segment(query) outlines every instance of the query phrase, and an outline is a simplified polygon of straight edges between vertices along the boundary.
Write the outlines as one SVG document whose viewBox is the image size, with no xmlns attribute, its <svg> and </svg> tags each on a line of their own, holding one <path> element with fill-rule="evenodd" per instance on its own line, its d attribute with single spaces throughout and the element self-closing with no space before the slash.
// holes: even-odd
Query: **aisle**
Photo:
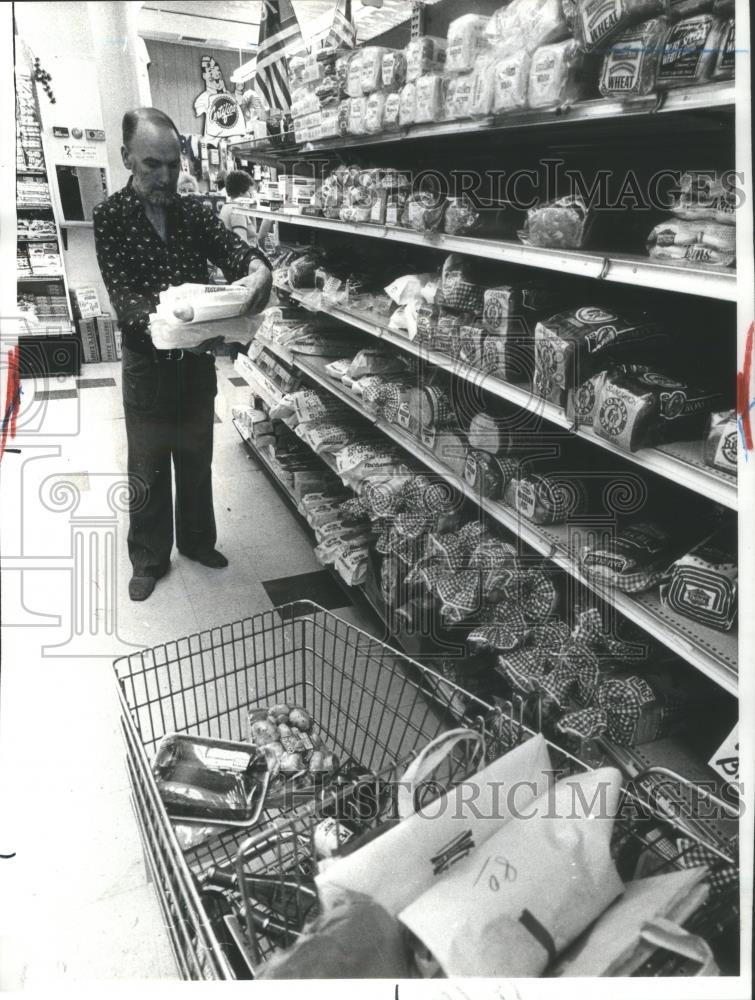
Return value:
<svg viewBox="0 0 755 1000">
<path fill-rule="evenodd" d="M 36 386 L 25 380 L 18 438 L 2 463 L 3 623 L 2 802 L 24 802 L 24 810 L 4 809 L 2 846 L 17 856 L 0 867 L 0 893 L 6 902 L 0 922 L 5 989 L 45 985 L 61 980 L 108 978 L 176 978 L 176 970 L 153 889 L 147 881 L 140 842 L 130 804 L 111 663 L 115 656 L 257 613 L 288 600 L 311 597 L 369 631 L 376 628 L 316 564 L 309 539 L 263 471 L 248 456 L 230 420 L 231 407 L 250 398 L 227 358 L 219 358 L 214 473 L 218 547 L 229 556 L 230 566 L 220 571 L 206 569 L 174 553 L 171 570 L 147 602 L 136 605 L 128 600 L 129 565 L 125 545 L 127 519 L 122 507 L 126 451 L 118 365 L 86 366 L 81 379 L 50 379 Z M 109 569 L 106 554 L 112 544 L 116 563 Z"/>
</svg>

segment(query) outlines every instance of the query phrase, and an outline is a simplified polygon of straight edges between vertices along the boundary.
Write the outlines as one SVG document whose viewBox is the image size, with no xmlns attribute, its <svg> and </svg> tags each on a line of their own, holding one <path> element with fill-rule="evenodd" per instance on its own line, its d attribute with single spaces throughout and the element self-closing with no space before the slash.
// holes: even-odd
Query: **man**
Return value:
<svg viewBox="0 0 755 1000">
<path fill-rule="evenodd" d="M 176 479 L 175 526 L 177 547 L 182 554 L 212 568 L 226 567 L 227 559 L 217 551 L 211 477 L 216 376 L 214 358 L 210 353 L 156 350 L 149 335 L 149 314 L 155 311 L 160 291 L 188 282 L 206 284 L 208 279 L 208 259 L 223 270 L 227 281 L 239 281 L 251 289 L 250 312 L 260 312 L 267 303 L 273 280 L 266 257 L 231 234 L 211 211 L 192 198 L 181 198 L 175 193 L 181 164 L 178 135 L 174 122 L 155 108 L 141 108 L 124 115 L 122 160 L 132 175 L 127 186 L 99 205 L 94 212 L 95 244 L 100 271 L 123 330 L 123 395 L 128 447 L 128 468 L 131 485 L 128 545 L 133 572 L 128 591 L 132 600 L 148 599 L 158 579 L 168 571 L 173 541 L 171 459 Z"/>
</svg>

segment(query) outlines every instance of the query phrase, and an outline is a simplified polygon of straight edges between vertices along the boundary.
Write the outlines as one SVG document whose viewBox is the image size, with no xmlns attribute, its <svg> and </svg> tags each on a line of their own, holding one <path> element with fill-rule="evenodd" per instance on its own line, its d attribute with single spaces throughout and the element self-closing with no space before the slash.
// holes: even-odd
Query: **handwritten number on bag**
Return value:
<svg viewBox="0 0 755 1000">
<path fill-rule="evenodd" d="M 514 882 L 517 878 L 517 870 L 508 860 L 502 857 L 498 857 L 492 858 L 488 857 L 479 872 L 473 884 L 476 886 L 480 881 L 487 868 L 492 862 L 496 869 L 491 871 L 488 877 L 487 883 L 490 890 L 494 892 L 498 892 L 502 882 Z"/>
</svg>

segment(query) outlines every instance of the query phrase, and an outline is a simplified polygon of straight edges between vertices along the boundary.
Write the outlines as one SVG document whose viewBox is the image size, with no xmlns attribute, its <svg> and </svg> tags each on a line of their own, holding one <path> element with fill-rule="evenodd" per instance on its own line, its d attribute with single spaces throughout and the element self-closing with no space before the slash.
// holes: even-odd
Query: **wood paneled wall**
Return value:
<svg viewBox="0 0 755 1000">
<path fill-rule="evenodd" d="M 227 88 L 232 91 L 233 87 L 230 78 L 232 72 L 253 56 L 250 50 L 241 50 L 241 54 L 232 51 L 147 40 L 146 45 L 150 56 L 149 75 L 153 105 L 171 116 L 181 134 L 202 134 L 204 118 L 194 116 L 194 100 L 205 89 L 201 73 L 201 57 L 206 54 L 213 56 L 221 67 Z"/>
</svg>

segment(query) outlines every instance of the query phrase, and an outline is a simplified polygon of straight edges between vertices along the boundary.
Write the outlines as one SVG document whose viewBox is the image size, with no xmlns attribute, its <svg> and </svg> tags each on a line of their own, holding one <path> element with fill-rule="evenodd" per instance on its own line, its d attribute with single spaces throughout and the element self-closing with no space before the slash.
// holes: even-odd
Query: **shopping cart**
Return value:
<svg viewBox="0 0 755 1000">
<path fill-rule="evenodd" d="M 360 832 L 378 828 L 391 804 L 380 789 L 390 789 L 419 751 L 442 732 L 458 725 L 459 709 L 463 704 L 467 723 L 483 733 L 486 760 L 494 759 L 532 736 L 514 705 L 493 708 L 357 628 L 310 602 L 299 602 L 116 660 L 133 805 L 180 975 L 187 979 L 231 979 L 251 976 L 253 967 L 294 941 L 307 915 L 315 913 L 313 837 L 324 816 L 345 824 L 365 795 L 373 808 L 358 811 Z M 323 738 L 341 759 L 356 761 L 364 777 L 344 787 L 334 787 L 284 809 L 265 809 L 253 831 L 226 830 L 194 848 L 182 851 L 149 766 L 161 739 L 171 732 L 234 740 L 246 739 L 248 709 L 282 702 L 305 705 Z M 706 843 L 643 801 L 628 820 L 615 822 L 615 855 L 621 876 L 630 878 L 639 858 L 656 873 L 698 862 Z M 721 850 L 703 857 L 726 874 L 721 890 L 696 917 L 695 932 L 715 941 L 736 939 L 736 858 Z M 471 773 L 473 762 L 464 749 L 457 749 L 433 775 L 435 792 L 452 787 Z M 586 770 L 586 765 L 560 747 L 549 744 L 553 766 L 561 775 Z M 645 974 L 685 974 L 684 964 L 663 954 Z M 236 917 L 222 911 L 231 899 Z"/>
</svg>

